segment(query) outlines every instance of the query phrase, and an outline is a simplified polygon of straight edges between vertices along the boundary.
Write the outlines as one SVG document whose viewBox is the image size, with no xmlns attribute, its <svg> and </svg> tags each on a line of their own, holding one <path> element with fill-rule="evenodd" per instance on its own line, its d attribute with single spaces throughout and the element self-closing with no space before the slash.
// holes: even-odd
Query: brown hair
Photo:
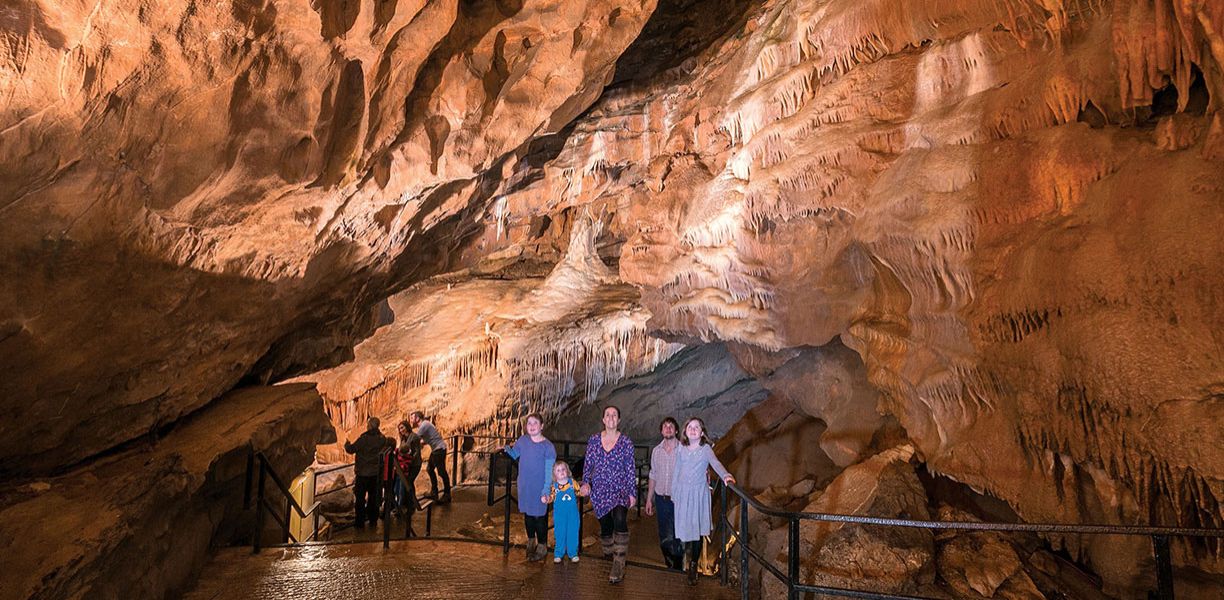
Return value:
<svg viewBox="0 0 1224 600">
<path fill-rule="evenodd" d="M 604 407 L 602 414 L 606 414 L 607 409 L 612 409 L 616 411 L 616 414 L 619 420 L 621 417 L 621 412 L 618 406 L 612 405 L 608 405 Z"/>
<path fill-rule="evenodd" d="M 681 444 L 688 446 L 690 442 L 686 431 L 689 424 L 695 421 L 701 426 L 701 436 L 699 441 L 699 445 L 710 445 L 705 424 L 701 418 L 697 417 L 690 417 L 685 424 L 685 431 L 680 431 L 681 439 Z"/>
<path fill-rule="evenodd" d="M 530 421 L 528 420 L 534 419 L 543 425 L 543 421 L 542 417 L 539 413 L 534 412 L 527 414 L 525 420 Z"/>
<path fill-rule="evenodd" d="M 670 423 L 676 431 L 677 433 L 681 432 L 679 426 L 676 420 L 670 416 L 663 418 L 659 425 L 660 432 L 663 426 Z"/>
</svg>

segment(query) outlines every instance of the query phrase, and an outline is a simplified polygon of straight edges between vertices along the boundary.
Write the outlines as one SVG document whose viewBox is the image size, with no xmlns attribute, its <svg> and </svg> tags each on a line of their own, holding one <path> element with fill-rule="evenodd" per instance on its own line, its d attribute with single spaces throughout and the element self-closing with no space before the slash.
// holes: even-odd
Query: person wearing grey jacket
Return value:
<svg viewBox="0 0 1224 600">
<path fill-rule="evenodd" d="M 382 435 L 379 429 L 381 420 L 371 416 L 367 421 L 367 430 L 354 441 L 346 441 L 344 447 L 347 453 L 356 454 L 354 491 L 355 497 L 355 526 L 362 529 L 367 521 L 374 526 L 377 522 L 382 501 L 381 494 L 382 490 L 381 473 L 381 455 L 389 449 L 394 448 L 394 440 Z"/>
</svg>

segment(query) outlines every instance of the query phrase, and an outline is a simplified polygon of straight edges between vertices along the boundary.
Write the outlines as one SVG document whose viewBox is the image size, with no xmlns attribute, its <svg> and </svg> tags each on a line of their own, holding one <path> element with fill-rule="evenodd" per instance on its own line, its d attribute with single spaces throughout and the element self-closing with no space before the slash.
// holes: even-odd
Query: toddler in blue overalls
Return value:
<svg viewBox="0 0 1224 600">
<path fill-rule="evenodd" d="M 578 497 L 580 493 L 580 484 L 572 479 L 568 463 L 558 459 L 553 468 L 553 480 L 549 494 L 540 500 L 545 503 L 553 503 L 555 548 L 554 553 L 554 563 L 560 563 L 563 557 L 568 554 L 573 562 L 578 562 L 578 533 L 580 516 L 578 506 Z"/>
</svg>

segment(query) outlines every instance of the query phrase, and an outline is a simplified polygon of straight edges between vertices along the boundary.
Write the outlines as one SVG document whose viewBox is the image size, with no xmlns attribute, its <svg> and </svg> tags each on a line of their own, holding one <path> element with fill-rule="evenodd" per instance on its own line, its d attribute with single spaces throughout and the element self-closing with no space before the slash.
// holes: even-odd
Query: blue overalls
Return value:
<svg viewBox="0 0 1224 600">
<path fill-rule="evenodd" d="M 570 480 L 563 484 L 553 483 L 551 487 L 551 495 L 553 500 L 554 528 L 555 545 L 554 556 L 560 558 L 566 555 L 577 558 L 579 549 L 578 545 L 579 521 L 578 496 L 574 480 Z"/>
</svg>

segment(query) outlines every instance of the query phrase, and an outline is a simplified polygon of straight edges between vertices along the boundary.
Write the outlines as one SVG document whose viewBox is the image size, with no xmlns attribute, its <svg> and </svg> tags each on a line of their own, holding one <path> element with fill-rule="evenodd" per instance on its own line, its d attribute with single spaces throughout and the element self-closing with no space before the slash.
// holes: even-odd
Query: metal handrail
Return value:
<svg viewBox="0 0 1224 600">
<path fill-rule="evenodd" d="M 314 539 L 318 533 L 317 514 L 322 503 L 318 501 L 307 511 L 303 511 L 278 475 L 273 472 L 265 457 L 260 454 L 259 502 L 283 529 L 286 542 L 297 544 Z M 508 553 L 510 546 L 510 525 L 511 505 L 517 500 L 512 489 L 517 462 L 508 460 L 504 494 L 494 497 L 493 488 L 496 482 L 496 457 L 504 452 L 502 447 L 486 450 L 464 449 L 462 442 L 478 440 L 515 441 L 513 437 L 469 434 L 452 434 L 448 439 L 450 446 L 451 475 L 455 478 L 453 488 L 462 485 L 457 479 L 459 455 L 477 455 L 490 457 L 487 502 L 490 507 L 502 501 L 505 513 L 502 541 L 504 551 Z M 287 514 L 283 519 L 266 502 L 263 495 L 264 465 L 290 506 L 303 518 L 312 516 L 316 518 L 314 532 L 307 540 L 297 540 L 289 531 L 289 520 Z M 570 451 L 575 447 L 586 448 L 588 441 L 558 440 L 553 444 L 562 448 L 557 457 L 572 460 L 585 457 Z M 643 492 L 642 471 L 649 463 L 639 461 L 637 451 L 652 449 L 647 445 L 635 444 L 635 469 L 637 476 L 637 491 L 639 498 Z M 383 508 L 384 517 L 383 538 L 384 547 L 390 547 L 390 502 L 385 500 Z M 244 497 L 244 508 L 249 508 L 255 452 L 248 460 L 247 488 Z M 432 537 L 432 514 L 435 502 L 427 500 L 422 503 L 426 513 L 425 537 Z M 314 477 L 354 467 L 355 463 L 349 462 L 311 471 Z M 315 498 L 352 488 L 353 483 L 345 484 L 316 494 Z M 392 460 L 396 476 L 408 488 L 407 477 L 396 460 Z M 589 506 L 584 507 L 584 498 L 579 497 L 580 515 L 594 510 Z M 253 543 L 254 551 L 259 552 L 261 545 L 257 531 Z M 257 528 L 262 532 L 263 512 L 259 516 Z M 639 501 L 636 505 L 640 515 L 643 503 Z M 405 538 L 411 525 L 409 521 L 405 526 Z M 580 537 L 582 525 L 580 520 Z"/>
<path fill-rule="evenodd" d="M 250 509 L 250 491 L 255 463 L 258 462 L 258 476 L 256 506 L 257 511 L 256 526 L 252 539 L 253 553 L 259 553 L 265 514 L 270 514 L 281 528 L 283 538 L 294 543 L 309 541 L 317 536 L 317 513 L 322 503 L 317 501 L 308 509 L 303 509 L 278 474 L 264 453 L 252 449 L 248 454 L 248 458 L 243 509 Z M 292 534 L 290 526 L 290 508 L 298 515 L 299 519 L 304 520 L 309 517 L 315 517 L 311 535 L 305 540 L 299 540 Z M 270 477 L 277 490 L 286 498 L 286 508 L 282 518 L 267 500 L 265 492 L 265 481 Z"/>
<path fill-rule="evenodd" d="M 789 599 L 796 600 L 801 593 L 817 593 L 842 597 L 885 600 L 931 600 L 923 597 L 804 584 L 799 572 L 799 525 L 801 521 L 810 521 L 924 529 L 1075 534 L 1103 534 L 1151 537 L 1157 573 L 1157 589 L 1154 597 L 1163 600 L 1174 600 L 1173 575 L 1169 545 L 1169 537 L 1224 538 L 1224 529 L 1086 524 L 968 522 L 886 518 L 829 513 L 787 511 L 765 505 L 741 487 L 719 481 L 720 513 L 719 526 L 721 577 L 723 585 L 728 585 L 729 540 L 734 539 L 740 546 L 740 577 L 741 597 L 746 600 L 749 596 L 749 559 L 756 561 L 767 571 L 787 586 Z M 788 523 L 788 549 L 786 574 L 748 543 L 748 510 L 750 506 L 766 516 L 785 519 Z M 728 489 L 739 498 L 739 531 L 732 527 L 728 517 Z"/>
</svg>

